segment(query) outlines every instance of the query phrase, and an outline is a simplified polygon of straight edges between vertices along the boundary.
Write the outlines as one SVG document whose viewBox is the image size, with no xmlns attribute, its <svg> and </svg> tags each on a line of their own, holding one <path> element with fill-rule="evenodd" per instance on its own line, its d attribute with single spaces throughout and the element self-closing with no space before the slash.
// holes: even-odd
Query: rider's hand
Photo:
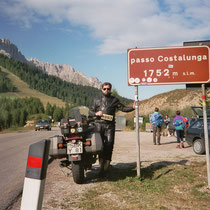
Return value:
<svg viewBox="0 0 210 210">
<path fill-rule="evenodd" d="M 134 101 L 133 104 L 132 108 L 133 106 L 133 109 L 135 109 L 136 101 Z"/>
<path fill-rule="evenodd" d="M 103 115 L 102 111 L 98 111 L 98 113 L 97 111 L 95 115 L 97 116 L 101 116 L 99 117 L 103 116 Z"/>
</svg>

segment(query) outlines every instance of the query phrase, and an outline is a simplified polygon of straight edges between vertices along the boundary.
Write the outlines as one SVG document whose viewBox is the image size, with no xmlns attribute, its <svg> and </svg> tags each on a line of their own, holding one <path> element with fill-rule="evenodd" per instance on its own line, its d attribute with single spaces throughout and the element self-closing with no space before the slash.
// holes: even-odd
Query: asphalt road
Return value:
<svg viewBox="0 0 210 210">
<path fill-rule="evenodd" d="M 43 131 L 36 131 L 22 132 L 14 133 L 0 134 L 0 209 L 3 210 L 8 209 L 8 207 L 20 197 L 22 192 L 25 174 L 27 160 L 29 147 L 32 144 L 55 135 L 60 135 L 60 131 L 59 128 L 51 128 L 53 129 L 50 131 L 41 130 Z"/>
</svg>

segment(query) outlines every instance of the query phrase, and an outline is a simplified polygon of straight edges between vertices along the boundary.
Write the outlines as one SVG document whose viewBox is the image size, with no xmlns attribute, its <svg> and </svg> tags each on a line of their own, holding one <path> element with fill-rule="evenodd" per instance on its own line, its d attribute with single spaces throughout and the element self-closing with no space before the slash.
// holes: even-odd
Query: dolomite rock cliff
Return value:
<svg viewBox="0 0 210 210">
<path fill-rule="evenodd" d="M 25 63 L 28 63 L 27 59 L 24 56 L 13 43 L 12 43 L 7 39 L 0 39 L 0 53 L 5 55 L 16 60 L 18 60 Z"/>
<path fill-rule="evenodd" d="M 95 77 L 89 77 L 85 76 L 82 72 L 77 71 L 76 72 L 72 66 L 64 64 L 51 64 L 47 62 L 40 62 L 38 59 L 34 58 L 26 59 L 24 55 L 18 50 L 17 46 L 12 43 L 7 39 L 0 39 L 0 53 L 5 55 L 9 57 L 27 64 L 33 65 L 50 75 L 53 75 L 58 77 L 65 81 L 80 85 L 87 86 L 89 86 L 100 89 L 102 83 Z"/>
<path fill-rule="evenodd" d="M 53 75 L 58 77 L 65 81 L 80 85 L 87 86 L 95 87 L 96 88 L 100 88 L 101 84 L 101 83 L 97 78 L 93 77 L 86 77 L 83 73 L 79 71 L 75 71 L 73 67 L 69 65 L 63 64 L 62 65 L 58 64 L 53 64 L 42 62 L 35 58 L 31 58 L 27 60 L 29 61 L 29 62 L 45 72 L 50 75 Z"/>
</svg>

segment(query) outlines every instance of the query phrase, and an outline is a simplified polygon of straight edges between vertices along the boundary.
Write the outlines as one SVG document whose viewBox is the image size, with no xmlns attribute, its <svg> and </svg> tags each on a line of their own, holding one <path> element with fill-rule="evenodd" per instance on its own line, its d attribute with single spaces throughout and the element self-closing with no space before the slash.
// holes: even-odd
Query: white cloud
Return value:
<svg viewBox="0 0 210 210">
<path fill-rule="evenodd" d="M 132 47 L 150 47 L 159 46 L 182 45 L 183 41 L 187 41 L 204 39 L 210 35 L 210 1 L 208 0 L 159 0 L 4 0 L 0 5 L 0 13 L 20 22 L 27 27 L 32 26 L 34 22 L 41 21 L 45 19 L 49 21 L 58 23 L 66 20 L 77 26 L 84 25 L 90 29 L 91 36 L 101 41 L 101 43 L 98 48 L 101 54 L 126 52 L 126 49 Z"/>
</svg>

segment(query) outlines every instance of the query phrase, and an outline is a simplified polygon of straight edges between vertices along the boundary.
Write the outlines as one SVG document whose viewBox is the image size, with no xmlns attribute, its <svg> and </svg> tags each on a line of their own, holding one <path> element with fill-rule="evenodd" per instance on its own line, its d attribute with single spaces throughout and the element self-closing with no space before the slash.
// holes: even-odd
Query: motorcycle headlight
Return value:
<svg viewBox="0 0 210 210">
<path fill-rule="evenodd" d="M 75 133 L 76 129 L 75 128 L 71 128 L 70 131 L 71 133 Z"/>
<path fill-rule="evenodd" d="M 77 130 L 79 132 L 83 132 L 83 128 L 82 127 L 78 127 Z"/>
</svg>

